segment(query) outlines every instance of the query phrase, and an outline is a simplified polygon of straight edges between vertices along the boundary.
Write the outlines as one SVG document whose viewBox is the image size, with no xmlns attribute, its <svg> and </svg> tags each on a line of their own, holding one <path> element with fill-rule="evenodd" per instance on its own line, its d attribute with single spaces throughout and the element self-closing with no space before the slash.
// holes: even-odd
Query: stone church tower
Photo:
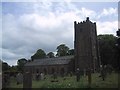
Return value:
<svg viewBox="0 0 120 90">
<path fill-rule="evenodd" d="M 80 22 L 77 23 L 76 21 L 74 22 L 75 36 L 74 46 L 75 52 L 75 72 L 78 67 L 80 70 L 81 71 L 87 70 L 89 68 L 93 70 L 93 72 L 99 69 L 99 63 L 100 65 L 99 60 L 98 46 L 97 39 L 96 24 L 96 23 L 91 22 L 89 19 L 89 17 L 87 17 L 86 21 Z"/>
</svg>

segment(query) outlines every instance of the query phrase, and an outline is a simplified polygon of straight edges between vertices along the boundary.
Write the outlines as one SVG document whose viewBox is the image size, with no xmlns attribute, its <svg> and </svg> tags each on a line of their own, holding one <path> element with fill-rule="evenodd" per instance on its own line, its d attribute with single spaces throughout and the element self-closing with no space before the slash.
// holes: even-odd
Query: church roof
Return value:
<svg viewBox="0 0 120 90">
<path fill-rule="evenodd" d="M 57 57 L 51 58 L 46 58 L 40 59 L 36 59 L 33 61 L 26 63 L 25 66 L 32 66 L 45 65 L 54 65 L 67 64 L 71 61 L 72 57 L 73 58 L 75 57 L 72 55 L 70 56 Z"/>
</svg>

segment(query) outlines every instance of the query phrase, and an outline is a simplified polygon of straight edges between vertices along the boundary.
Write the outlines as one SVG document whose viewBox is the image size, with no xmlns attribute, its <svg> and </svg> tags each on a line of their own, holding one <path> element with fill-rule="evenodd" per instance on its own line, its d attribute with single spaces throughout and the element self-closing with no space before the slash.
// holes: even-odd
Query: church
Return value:
<svg viewBox="0 0 120 90">
<path fill-rule="evenodd" d="M 97 37 L 96 25 L 95 21 L 94 23 L 89 20 L 89 17 L 87 17 L 85 21 L 81 22 L 74 22 L 74 33 L 75 31 L 74 40 L 74 55 L 69 56 L 57 57 L 51 58 L 37 59 L 32 60 L 34 61 L 28 62 L 26 63 L 25 67 L 25 71 L 28 71 L 32 73 L 32 74 L 41 73 L 48 74 L 52 74 L 56 72 L 58 74 L 67 74 L 71 72 L 73 72 L 73 73 L 79 68 L 82 73 L 84 71 L 91 68 L 92 72 L 97 72 L 99 69 L 100 63 L 99 54 L 99 50 L 98 46 Z"/>
</svg>

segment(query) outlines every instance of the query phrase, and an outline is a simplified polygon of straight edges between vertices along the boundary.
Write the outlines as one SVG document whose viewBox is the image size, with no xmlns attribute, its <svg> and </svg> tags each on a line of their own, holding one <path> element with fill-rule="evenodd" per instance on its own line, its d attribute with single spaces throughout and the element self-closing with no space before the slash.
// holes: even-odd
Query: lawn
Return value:
<svg viewBox="0 0 120 90">
<path fill-rule="evenodd" d="M 44 80 L 38 80 L 40 81 L 33 80 L 32 83 L 32 88 L 87 88 L 88 86 L 87 76 L 81 76 L 80 81 L 78 82 L 76 82 L 76 76 L 68 77 L 70 76 L 64 77 L 65 78 L 59 77 L 57 78 L 58 82 L 51 82 L 51 80 L 53 80 L 50 76 L 46 76 L 46 79 Z M 105 80 L 105 81 L 102 80 L 98 73 L 94 73 L 93 75 L 92 73 L 92 80 L 91 87 L 94 88 L 117 88 L 118 86 L 118 74 L 116 73 L 112 73 L 111 75 L 107 75 L 106 79 Z M 11 78 L 10 83 L 11 84 L 7 87 L 12 88 L 22 88 L 23 86 L 22 84 L 18 85 L 16 84 L 16 80 L 13 78 Z"/>
</svg>

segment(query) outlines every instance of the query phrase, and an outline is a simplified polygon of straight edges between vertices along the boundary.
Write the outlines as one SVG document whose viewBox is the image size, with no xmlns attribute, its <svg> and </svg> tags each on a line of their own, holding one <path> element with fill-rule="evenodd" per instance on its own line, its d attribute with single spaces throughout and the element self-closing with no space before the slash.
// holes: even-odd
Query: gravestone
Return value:
<svg viewBox="0 0 120 90">
<path fill-rule="evenodd" d="M 30 88 L 28 90 L 31 88 L 32 88 L 32 74 L 30 72 L 26 72 L 24 73 L 23 82 L 23 88 Z"/>
<path fill-rule="evenodd" d="M 17 81 L 17 84 L 21 84 L 23 81 L 23 77 L 22 73 L 18 73 L 16 77 Z"/>
<path fill-rule="evenodd" d="M 88 86 L 91 87 L 92 78 L 91 75 L 91 69 L 89 67 L 88 72 Z"/>
<path fill-rule="evenodd" d="M 101 71 L 101 75 L 103 82 L 105 80 L 106 76 L 106 71 L 104 66 L 103 66 Z"/>
<path fill-rule="evenodd" d="M 39 78 L 40 76 L 38 72 L 36 75 L 36 80 L 39 81 Z"/>
<path fill-rule="evenodd" d="M 44 78 L 44 74 L 42 72 L 40 75 L 40 79 L 43 80 Z"/>
<path fill-rule="evenodd" d="M 3 72 L 2 75 L 2 88 L 7 88 L 5 87 L 9 85 L 9 74 Z"/>
<path fill-rule="evenodd" d="M 84 76 L 86 76 L 86 69 L 84 69 Z"/>
<path fill-rule="evenodd" d="M 78 67 L 76 73 L 76 77 L 77 83 L 80 79 L 80 71 Z"/>
<path fill-rule="evenodd" d="M 72 70 L 69 74 L 71 78 L 73 75 Z"/>
<path fill-rule="evenodd" d="M 53 77 L 55 79 L 57 79 L 57 72 L 54 72 Z"/>
</svg>

